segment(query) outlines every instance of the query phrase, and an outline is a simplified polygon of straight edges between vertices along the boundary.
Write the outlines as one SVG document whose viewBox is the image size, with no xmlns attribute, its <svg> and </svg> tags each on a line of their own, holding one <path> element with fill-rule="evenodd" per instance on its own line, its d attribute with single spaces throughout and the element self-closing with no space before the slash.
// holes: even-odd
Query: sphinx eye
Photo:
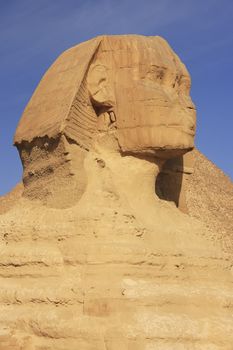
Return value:
<svg viewBox="0 0 233 350">
<path fill-rule="evenodd" d="M 158 69 L 156 73 L 156 77 L 158 81 L 159 80 L 162 81 L 164 76 L 164 70 L 162 69 Z"/>
<path fill-rule="evenodd" d="M 156 82 L 162 82 L 165 74 L 165 69 L 161 67 L 153 66 L 147 71 L 146 76 L 146 78 Z"/>
</svg>

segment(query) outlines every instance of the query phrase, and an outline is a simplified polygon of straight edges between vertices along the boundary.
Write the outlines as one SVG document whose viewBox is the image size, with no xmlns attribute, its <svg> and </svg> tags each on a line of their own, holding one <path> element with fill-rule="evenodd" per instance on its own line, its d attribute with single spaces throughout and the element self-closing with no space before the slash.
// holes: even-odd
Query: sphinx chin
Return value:
<svg viewBox="0 0 233 350">
<path fill-rule="evenodd" d="M 123 129 L 119 131 L 119 141 L 121 148 L 123 154 L 146 155 L 153 156 L 157 158 L 166 159 L 173 158 L 184 154 L 194 148 L 194 137 L 193 133 L 177 127 L 161 126 L 145 126 L 138 128 L 138 127 L 127 129 Z"/>
<path fill-rule="evenodd" d="M 187 149 L 181 148 L 183 149 L 173 148 L 157 148 L 149 147 L 151 148 L 146 148 L 139 150 L 133 150 L 121 151 L 122 155 L 132 155 L 141 158 L 147 158 L 150 160 L 153 158 L 158 161 L 164 161 L 182 156 L 193 149 L 193 147 L 185 148 Z"/>
</svg>

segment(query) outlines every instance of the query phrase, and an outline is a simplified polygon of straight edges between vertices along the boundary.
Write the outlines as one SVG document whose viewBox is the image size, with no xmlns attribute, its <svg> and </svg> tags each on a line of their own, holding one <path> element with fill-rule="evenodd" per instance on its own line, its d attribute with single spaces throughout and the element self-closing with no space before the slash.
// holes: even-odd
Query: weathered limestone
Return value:
<svg viewBox="0 0 233 350">
<path fill-rule="evenodd" d="M 59 57 L 44 76 L 25 110 L 16 132 L 15 143 L 19 151 L 24 167 L 24 194 L 30 198 L 38 198 L 53 206 L 68 206 L 78 200 L 85 190 L 85 174 L 81 172 L 86 151 L 95 149 L 97 142 L 113 150 L 126 154 L 146 155 L 163 159 L 181 155 L 193 148 L 193 142 L 195 130 L 195 108 L 189 95 L 190 85 L 190 77 L 185 67 L 166 42 L 161 37 L 121 36 L 105 36 L 96 38 L 68 50 Z M 73 195 L 65 199 L 67 191 Z"/>
<path fill-rule="evenodd" d="M 94 39 L 70 49 L 59 57 L 45 75 L 25 110 L 14 138 L 24 166 L 23 188 L 0 201 L 0 286 L 0 350 L 153 350 L 231 350 L 233 341 L 232 249 L 225 243 L 230 239 L 212 230 L 213 217 L 208 220 L 209 228 L 205 224 L 205 210 L 198 211 L 199 201 L 196 178 L 202 187 L 206 180 L 202 168 L 196 164 L 200 158 L 204 165 L 207 161 L 195 151 L 187 153 L 194 147 L 195 111 L 189 95 L 190 79 L 186 69 L 165 41 L 158 37 L 126 36 L 105 36 Z M 216 170 L 211 168 L 212 176 L 216 175 Z M 206 209 L 208 200 L 205 195 L 204 202 Z M 211 191 L 209 182 L 205 189 Z M 223 200 L 221 206 L 227 208 Z"/>
</svg>

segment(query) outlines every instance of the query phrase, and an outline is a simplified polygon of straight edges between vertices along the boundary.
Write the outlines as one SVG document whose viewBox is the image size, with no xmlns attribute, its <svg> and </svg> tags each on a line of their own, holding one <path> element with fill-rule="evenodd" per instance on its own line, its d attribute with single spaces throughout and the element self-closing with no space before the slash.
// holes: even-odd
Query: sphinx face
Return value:
<svg viewBox="0 0 233 350">
<path fill-rule="evenodd" d="M 89 80 L 94 103 L 104 111 L 108 110 L 114 112 L 116 121 L 116 131 L 119 144 L 123 153 L 150 154 L 164 158 L 174 157 L 182 154 L 193 148 L 196 122 L 196 111 L 190 97 L 190 77 L 185 67 L 166 42 L 158 37 L 146 37 L 134 36 L 125 38 L 121 37 L 107 37 L 100 46 L 96 60 L 92 66 Z"/>
</svg>

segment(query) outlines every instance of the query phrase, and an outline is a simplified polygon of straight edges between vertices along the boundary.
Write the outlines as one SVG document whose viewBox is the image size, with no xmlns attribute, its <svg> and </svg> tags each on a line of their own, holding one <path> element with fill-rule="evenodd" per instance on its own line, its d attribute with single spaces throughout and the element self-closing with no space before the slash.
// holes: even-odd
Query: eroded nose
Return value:
<svg viewBox="0 0 233 350">
<path fill-rule="evenodd" d="M 181 95 L 180 97 L 179 95 L 179 100 L 181 105 L 185 108 L 192 110 L 196 110 L 195 104 L 193 102 L 190 96 L 186 95 Z"/>
<path fill-rule="evenodd" d="M 184 130 L 185 131 L 193 135 L 195 134 L 196 126 L 196 113 L 194 104 L 189 106 L 191 107 L 187 107 L 187 105 L 176 103 L 176 105 L 172 109 L 170 115 L 170 121 L 171 125 L 178 126 Z"/>
</svg>

